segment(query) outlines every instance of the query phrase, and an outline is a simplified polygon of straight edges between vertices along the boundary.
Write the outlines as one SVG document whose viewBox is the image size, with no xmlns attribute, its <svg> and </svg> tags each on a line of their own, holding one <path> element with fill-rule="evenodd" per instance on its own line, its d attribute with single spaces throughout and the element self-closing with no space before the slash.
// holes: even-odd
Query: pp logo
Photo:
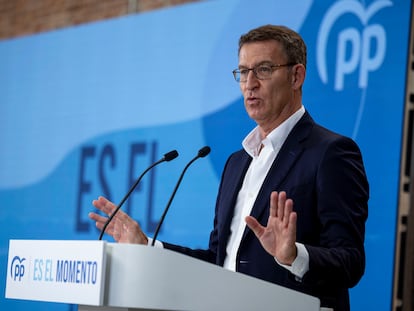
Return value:
<svg viewBox="0 0 414 311">
<path fill-rule="evenodd" d="M 359 71 L 358 86 L 361 88 L 366 88 L 368 81 L 368 73 L 377 70 L 382 64 L 385 56 L 386 48 L 386 33 L 381 24 L 369 24 L 369 20 L 380 10 L 388 6 L 392 6 L 392 2 L 388 0 L 380 0 L 373 3 L 365 9 L 360 1 L 352 0 L 343 0 L 334 4 L 327 12 L 322 22 L 318 36 L 317 49 L 317 64 L 319 75 L 323 83 L 328 83 L 328 78 L 326 60 L 327 41 L 332 27 L 338 18 L 346 14 L 352 14 L 358 17 L 364 27 L 361 32 L 355 28 L 347 28 L 343 30 L 338 34 L 334 86 L 335 91 L 344 89 L 344 79 L 346 75 L 355 72 L 359 66 Z M 347 57 L 347 50 L 351 54 Z"/>
<path fill-rule="evenodd" d="M 24 258 L 20 258 L 19 256 L 15 256 L 12 260 L 10 269 L 11 277 L 15 282 L 16 280 L 21 281 L 21 279 L 24 275 L 25 271 L 25 267 L 23 263 L 26 259 Z"/>
</svg>

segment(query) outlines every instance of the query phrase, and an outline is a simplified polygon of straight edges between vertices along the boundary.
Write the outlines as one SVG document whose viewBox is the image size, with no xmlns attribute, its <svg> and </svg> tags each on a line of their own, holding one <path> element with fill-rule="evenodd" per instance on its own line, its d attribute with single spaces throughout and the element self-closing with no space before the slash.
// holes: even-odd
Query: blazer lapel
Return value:
<svg viewBox="0 0 414 311">
<path fill-rule="evenodd" d="M 245 151 L 241 151 L 234 154 L 229 161 L 225 170 L 225 178 L 226 182 L 222 184 L 222 189 L 220 189 L 220 201 L 219 217 L 222 217 L 222 225 L 219 229 L 221 233 L 220 236 L 225 237 L 224 239 L 219 239 L 218 252 L 218 264 L 222 265 L 226 254 L 227 238 L 230 234 L 230 227 L 234 212 L 234 207 L 236 203 L 237 197 L 244 179 L 244 177 L 251 162 L 251 158 Z"/>
<path fill-rule="evenodd" d="M 237 198 L 239 192 L 243 182 L 245 175 L 250 164 L 252 159 L 247 153 L 243 151 L 237 158 L 233 159 L 229 166 L 227 174 L 231 175 L 227 178 L 228 182 L 224 185 L 222 190 L 223 194 L 224 200 L 222 207 L 223 214 L 226 218 L 225 224 L 230 223 L 233 216 L 234 208 Z M 227 194 L 231 194 L 231 196 L 227 196 Z"/>
</svg>

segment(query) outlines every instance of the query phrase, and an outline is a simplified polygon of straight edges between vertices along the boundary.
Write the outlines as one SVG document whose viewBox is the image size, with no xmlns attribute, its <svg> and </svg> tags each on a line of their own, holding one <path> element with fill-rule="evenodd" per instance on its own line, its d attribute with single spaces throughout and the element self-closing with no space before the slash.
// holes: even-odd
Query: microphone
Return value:
<svg viewBox="0 0 414 311">
<path fill-rule="evenodd" d="M 181 182 L 185 173 L 191 164 L 198 159 L 206 156 L 210 153 L 211 149 L 209 146 L 205 146 L 199 150 L 197 156 L 192 159 L 185 167 L 180 176 L 175 187 L 163 213 L 158 224 L 152 241 L 151 246 L 154 246 L 157 237 L 161 227 L 169 208 Z"/>
<path fill-rule="evenodd" d="M 154 167 L 159 164 L 163 162 L 167 162 L 172 160 L 178 157 L 178 152 L 176 150 L 172 150 L 164 155 L 161 159 L 156 162 L 155 162 L 148 167 L 139 177 L 121 201 L 113 212 L 105 223 L 101 231 L 99 238 L 101 241 L 104 234 L 107 227 L 124 203 L 134 190 L 141 180 L 146 173 Z"/>
</svg>

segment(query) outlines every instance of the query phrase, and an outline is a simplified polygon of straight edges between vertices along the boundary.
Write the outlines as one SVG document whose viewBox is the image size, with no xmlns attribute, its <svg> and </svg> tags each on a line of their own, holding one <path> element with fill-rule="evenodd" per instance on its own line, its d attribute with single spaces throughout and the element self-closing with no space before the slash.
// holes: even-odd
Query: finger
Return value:
<svg viewBox="0 0 414 311">
<path fill-rule="evenodd" d="M 92 212 L 91 211 L 88 215 L 89 218 L 95 221 L 95 226 L 100 230 L 102 230 L 104 226 L 108 219 L 108 218 Z M 110 223 L 107 227 L 105 231 L 108 234 L 112 236 L 113 234 L 113 223 Z"/>
<path fill-rule="evenodd" d="M 277 216 L 282 222 L 284 221 L 285 211 L 286 196 L 286 192 L 283 191 L 279 193 L 277 205 L 278 205 L 277 210 Z"/>
<path fill-rule="evenodd" d="M 284 216 L 283 222 L 285 226 L 289 226 L 288 225 L 291 221 L 291 217 L 293 213 L 293 200 L 289 199 L 287 199 L 285 203 L 284 209 L 284 213 L 285 217 Z"/>
<path fill-rule="evenodd" d="M 95 207 L 104 213 L 108 215 L 111 215 L 115 209 L 116 207 L 112 202 L 107 199 L 103 197 L 99 197 L 98 200 L 93 200 L 92 203 Z"/>
<path fill-rule="evenodd" d="M 261 237 L 265 229 L 255 218 L 251 216 L 247 216 L 245 219 L 246 225 L 253 231 L 255 235 L 259 238 Z"/>
<path fill-rule="evenodd" d="M 288 240 L 289 240 L 291 245 L 293 250 L 293 245 L 294 245 L 296 240 L 297 226 L 297 216 L 296 212 L 291 212 L 289 216 L 289 223 L 287 227 Z"/>
<path fill-rule="evenodd" d="M 270 209 L 269 213 L 270 217 L 277 217 L 277 211 L 278 193 L 275 191 L 274 190 L 271 194 L 270 203 Z"/>
<path fill-rule="evenodd" d="M 104 201 L 104 210 L 103 210 L 106 214 L 111 215 L 116 209 L 116 205 L 107 199 L 103 197 L 100 198 Z"/>
<path fill-rule="evenodd" d="M 293 232 L 296 236 L 296 231 L 297 217 L 297 213 L 295 212 L 291 212 L 289 219 L 289 227 L 291 231 L 292 234 Z"/>
<path fill-rule="evenodd" d="M 103 212 L 104 212 L 104 209 L 105 205 L 104 201 L 99 198 L 97 199 L 92 201 L 92 205 L 99 210 Z"/>
<path fill-rule="evenodd" d="M 106 222 L 107 221 L 96 221 L 95 224 L 96 228 L 98 228 L 101 232 L 103 228 Z M 113 230 L 113 227 L 110 223 L 105 230 L 105 232 L 111 235 L 113 235 L 109 233 Z"/>
<path fill-rule="evenodd" d="M 89 218 L 97 222 L 102 222 L 102 223 L 106 222 L 108 218 L 100 215 L 96 213 L 92 212 L 91 211 L 88 215 Z"/>
</svg>

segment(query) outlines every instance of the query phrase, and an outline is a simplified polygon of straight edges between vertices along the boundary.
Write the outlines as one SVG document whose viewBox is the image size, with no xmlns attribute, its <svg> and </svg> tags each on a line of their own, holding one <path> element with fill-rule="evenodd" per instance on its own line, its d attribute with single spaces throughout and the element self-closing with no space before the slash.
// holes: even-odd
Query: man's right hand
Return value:
<svg viewBox="0 0 414 311">
<path fill-rule="evenodd" d="M 105 230 L 105 232 L 113 237 L 117 242 L 122 243 L 126 243 L 141 244 L 148 245 L 148 238 L 143 232 L 138 223 L 123 211 L 119 210 Z M 110 216 L 116 207 L 112 202 L 103 197 L 99 197 L 97 200 L 93 200 L 92 204 L 99 210 L 105 214 Z M 101 231 L 108 218 L 93 212 L 90 212 L 88 217 L 96 222 L 96 227 Z"/>
</svg>

